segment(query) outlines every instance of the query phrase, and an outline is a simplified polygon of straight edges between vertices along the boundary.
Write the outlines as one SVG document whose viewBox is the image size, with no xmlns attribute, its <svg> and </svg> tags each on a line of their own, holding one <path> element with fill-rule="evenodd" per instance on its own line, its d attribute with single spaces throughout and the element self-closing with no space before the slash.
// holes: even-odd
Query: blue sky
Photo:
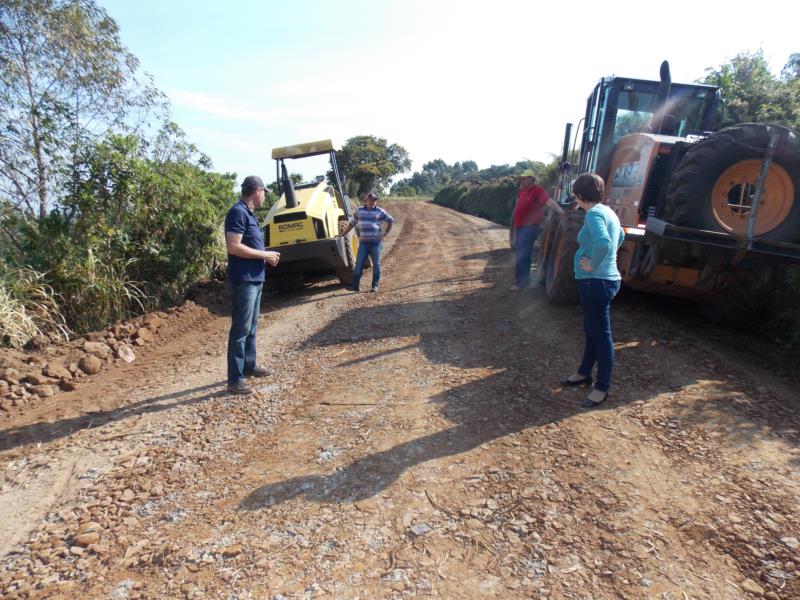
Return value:
<svg viewBox="0 0 800 600">
<path fill-rule="evenodd" d="M 673 81 L 693 81 L 741 52 L 762 48 L 774 71 L 778 73 L 792 52 L 800 52 L 796 28 L 800 10 L 776 1 L 719 3 L 678 0 L 666 4 L 620 1 L 540 4 L 528 1 L 394 1 L 322 0 L 194 2 L 182 0 L 97 0 L 120 25 L 121 39 L 171 100 L 173 118 L 200 149 L 211 157 L 217 171 L 236 172 L 240 182 L 248 173 L 274 179 L 270 148 L 329 137 L 340 144 L 354 135 L 375 135 L 406 147 L 417 171 L 427 161 L 442 157 L 448 163 L 473 159 L 481 168 L 525 159 L 546 160 L 560 148 L 565 122 L 578 123 L 587 95 L 600 77 L 613 74 L 657 80 L 660 61 L 670 60 Z"/>
</svg>

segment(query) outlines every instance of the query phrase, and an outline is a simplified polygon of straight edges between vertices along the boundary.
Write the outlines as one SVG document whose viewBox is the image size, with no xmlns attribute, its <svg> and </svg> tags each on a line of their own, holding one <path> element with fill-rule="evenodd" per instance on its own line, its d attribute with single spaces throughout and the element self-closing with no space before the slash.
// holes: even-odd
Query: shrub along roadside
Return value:
<svg viewBox="0 0 800 600">
<path fill-rule="evenodd" d="M 225 253 L 220 234 L 225 211 L 235 202 L 235 175 L 214 173 L 207 170 L 207 159 L 197 155 L 193 147 L 184 143 L 179 131 L 173 128 L 152 147 L 137 136 L 110 136 L 100 143 L 86 149 L 70 190 L 59 199 L 57 208 L 38 220 L 19 213 L 6 212 L 2 224 L 4 235 L 0 239 L 6 272 L 23 273 L 29 269 L 42 274 L 40 283 L 52 287 L 51 315 L 55 302 L 69 327 L 78 333 L 99 328 L 158 306 L 175 302 L 196 281 L 211 274 L 216 264 L 224 261 Z M 42 327 L 46 323 L 33 316 L 33 321 Z"/>
<path fill-rule="evenodd" d="M 52 288 L 43 282 L 45 276 L 30 269 L 10 269 L 4 264 L 0 263 L 0 332 L 2 332 L 2 345 L 20 348 L 30 339 L 37 335 L 47 334 L 66 340 L 69 335 L 69 331 L 61 314 Z"/>
<path fill-rule="evenodd" d="M 505 177 L 484 182 L 466 181 L 445 187 L 435 195 L 433 202 L 456 210 L 481 217 L 506 226 L 510 225 L 518 187 L 516 177 Z"/>
</svg>

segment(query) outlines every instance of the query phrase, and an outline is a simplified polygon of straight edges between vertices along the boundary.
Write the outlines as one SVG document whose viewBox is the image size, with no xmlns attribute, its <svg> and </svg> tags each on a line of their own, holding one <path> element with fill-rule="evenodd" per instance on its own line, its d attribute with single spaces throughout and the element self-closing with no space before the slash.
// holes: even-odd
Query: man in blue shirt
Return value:
<svg viewBox="0 0 800 600">
<path fill-rule="evenodd" d="M 378 196 L 372 192 L 368 192 L 364 197 L 364 205 L 356 210 L 348 226 L 341 235 L 345 235 L 355 227 L 359 239 L 359 243 L 354 272 L 352 287 L 346 288 L 352 291 L 359 291 L 360 281 L 367 255 L 371 256 L 373 273 L 371 291 L 377 292 L 381 274 L 380 261 L 380 256 L 382 248 L 382 240 L 391 230 L 394 220 L 389 213 L 377 206 Z M 381 222 L 387 222 L 385 231 L 382 231 Z"/>
<path fill-rule="evenodd" d="M 263 206 L 265 199 L 265 188 L 262 178 L 255 176 L 247 176 L 242 184 L 240 201 L 228 210 L 225 221 L 225 234 L 228 257 L 227 283 L 232 303 L 232 322 L 228 340 L 227 359 L 227 389 L 231 394 L 248 395 L 254 391 L 243 379 L 248 376 L 260 377 L 270 375 L 271 371 L 256 364 L 256 330 L 260 309 L 261 294 L 266 272 L 265 263 L 276 267 L 280 253 L 265 250 L 262 230 L 253 212 Z"/>
</svg>

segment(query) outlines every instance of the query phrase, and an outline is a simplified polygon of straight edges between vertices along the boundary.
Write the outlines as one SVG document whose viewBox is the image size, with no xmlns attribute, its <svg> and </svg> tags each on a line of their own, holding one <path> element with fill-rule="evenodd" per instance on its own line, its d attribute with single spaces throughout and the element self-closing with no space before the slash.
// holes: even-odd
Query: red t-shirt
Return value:
<svg viewBox="0 0 800 600">
<path fill-rule="evenodd" d="M 513 214 L 513 223 L 515 227 L 519 227 L 539 224 L 543 221 L 546 203 L 549 197 L 545 189 L 535 184 L 529 188 L 524 188 L 519 190 Z"/>
</svg>

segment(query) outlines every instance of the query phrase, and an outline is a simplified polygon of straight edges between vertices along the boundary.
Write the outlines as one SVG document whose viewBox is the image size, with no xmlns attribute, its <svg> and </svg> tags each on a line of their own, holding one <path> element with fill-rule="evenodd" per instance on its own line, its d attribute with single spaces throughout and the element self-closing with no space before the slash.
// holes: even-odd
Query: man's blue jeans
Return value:
<svg viewBox="0 0 800 600">
<path fill-rule="evenodd" d="M 354 271 L 353 286 L 355 290 L 359 289 L 361 277 L 363 272 L 364 264 L 368 255 L 372 258 L 372 288 L 377 288 L 381 276 L 380 257 L 382 246 L 381 241 L 360 241 L 359 243 Z"/>
<path fill-rule="evenodd" d="M 541 229 L 541 225 L 529 225 L 516 228 L 515 233 L 514 247 L 515 251 L 515 284 L 520 287 L 525 287 L 529 284 L 532 259 L 533 247 Z"/>
<path fill-rule="evenodd" d="M 614 357 L 614 350 L 611 330 L 610 303 L 619 291 L 621 283 L 618 281 L 592 278 L 577 280 L 580 299 L 584 314 L 585 347 L 582 362 L 576 373 L 585 377 L 590 377 L 595 363 L 597 363 L 597 378 L 594 386 L 597 390 L 605 392 L 609 390 Z"/>
<path fill-rule="evenodd" d="M 263 282 L 233 281 L 226 284 L 230 293 L 232 306 L 232 322 L 228 340 L 227 360 L 228 372 L 228 384 L 233 385 L 243 379 L 245 375 L 252 372 L 256 364 L 256 329 L 259 316 Z"/>
</svg>

